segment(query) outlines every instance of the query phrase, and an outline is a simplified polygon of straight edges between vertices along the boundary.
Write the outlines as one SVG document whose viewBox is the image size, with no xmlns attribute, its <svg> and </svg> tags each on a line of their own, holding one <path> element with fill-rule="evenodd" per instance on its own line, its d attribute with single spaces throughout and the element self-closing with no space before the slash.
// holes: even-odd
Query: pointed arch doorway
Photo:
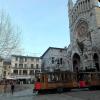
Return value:
<svg viewBox="0 0 100 100">
<path fill-rule="evenodd" d="M 73 70 L 74 72 L 78 72 L 80 68 L 80 57 L 76 52 L 73 56 Z"/>
</svg>

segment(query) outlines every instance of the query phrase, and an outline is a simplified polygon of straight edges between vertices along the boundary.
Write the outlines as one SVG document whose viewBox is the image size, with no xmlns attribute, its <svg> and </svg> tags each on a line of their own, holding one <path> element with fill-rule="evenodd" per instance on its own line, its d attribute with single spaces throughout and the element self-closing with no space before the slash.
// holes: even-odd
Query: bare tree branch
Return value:
<svg viewBox="0 0 100 100">
<path fill-rule="evenodd" d="M 8 15 L 2 11 L 0 14 L 0 56 L 6 56 L 10 55 L 19 48 L 20 41 L 20 37 L 21 31 L 17 28 L 15 28 L 13 24 L 11 22 L 9 15 Z"/>
</svg>

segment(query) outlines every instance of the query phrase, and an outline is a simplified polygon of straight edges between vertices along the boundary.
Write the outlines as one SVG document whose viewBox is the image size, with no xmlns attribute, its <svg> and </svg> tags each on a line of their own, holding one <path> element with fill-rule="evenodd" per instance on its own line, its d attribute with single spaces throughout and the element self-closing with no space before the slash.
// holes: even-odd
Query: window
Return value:
<svg viewBox="0 0 100 100">
<path fill-rule="evenodd" d="M 62 49 L 60 49 L 60 52 L 62 52 Z"/>
<path fill-rule="evenodd" d="M 60 59 L 60 64 L 62 65 L 63 64 L 62 59 L 61 57 Z"/>
<path fill-rule="evenodd" d="M 15 64 L 15 68 L 17 68 L 17 64 Z"/>
<path fill-rule="evenodd" d="M 27 58 L 25 56 L 25 62 L 27 62 Z"/>
<path fill-rule="evenodd" d="M 18 70 L 14 70 L 14 74 L 17 75 L 18 75 Z"/>
<path fill-rule="evenodd" d="M 53 65 L 54 63 L 54 57 L 52 57 L 52 61 L 51 61 Z"/>
<path fill-rule="evenodd" d="M 22 74 L 22 70 L 19 70 L 19 75 L 21 75 Z"/>
<path fill-rule="evenodd" d="M 34 58 L 31 58 L 31 61 L 34 61 Z"/>
<path fill-rule="evenodd" d="M 39 65 L 40 64 L 36 64 L 36 69 L 38 69 Z"/>
<path fill-rule="evenodd" d="M 18 57 L 16 57 L 16 61 L 18 61 Z"/>
<path fill-rule="evenodd" d="M 19 68 L 23 68 L 23 64 L 19 64 Z"/>
<path fill-rule="evenodd" d="M 24 64 L 24 68 L 27 68 L 27 64 Z"/>
<path fill-rule="evenodd" d="M 2 59 L 0 57 L 0 62 L 2 62 Z"/>
<path fill-rule="evenodd" d="M 21 56 L 20 58 L 20 62 L 23 62 L 23 58 Z"/>
<path fill-rule="evenodd" d="M 30 75 L 34 75 L 34 70 L 30 70 Z"/>
<path fill-rule="evenodd" d="M 39 70 L 35 70 L 35 74 L 39 73 L 40 71 Z"/>
<path fill-rule="evenodd" d="M 60 62 L 60 61 L 61 60 L 57 59 L 57 63 L 59 66 Z"/>
<path fill-rule="evenodd" d="M 6 71 L 4 71 L 4 76 L 6 76 Z"/>
<path fill-rule="evenodd" d="M 31 68 L 34 68 L 34 64 L 31 64 Z"/>
<path fill-rule="evenodd" d="M 27 75 L 27 70 L 23 70 L 23 75 Z"/>
<path fill-rule="evenodd" d="M 36 62 L 39 62 L 39 58 L 36 58 Z"/>
</svg>

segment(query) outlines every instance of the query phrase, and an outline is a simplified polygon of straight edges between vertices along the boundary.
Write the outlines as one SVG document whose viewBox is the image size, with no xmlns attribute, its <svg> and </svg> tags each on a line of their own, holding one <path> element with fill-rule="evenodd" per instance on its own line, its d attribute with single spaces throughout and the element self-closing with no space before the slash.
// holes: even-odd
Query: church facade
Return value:
<svg viewBox="0 0 100 100">
<path fill-rule="evenodd" d="M 93 68 L 97 70 L 98 72 L 100 69 L 100 1 L 98 0 L 77 0 L 75 4 L 74 5 L 72 0 L 69 0 L 68 3 L 69 22 L 70 36 L 70 44 L 67 50 L 67 65 L 71 67 L 69 68 L 73 71 L 89 69 Z"/>
</svg>

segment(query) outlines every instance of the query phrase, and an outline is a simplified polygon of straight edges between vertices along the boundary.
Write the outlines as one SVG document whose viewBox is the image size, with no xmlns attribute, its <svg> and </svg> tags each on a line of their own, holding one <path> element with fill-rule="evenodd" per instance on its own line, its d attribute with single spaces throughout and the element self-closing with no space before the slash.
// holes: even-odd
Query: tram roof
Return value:
<svg viewBox="0 0 100 100">
<path fill-rule="evenodd" d="M 43 72 L 39 72 L 36 74 L 46 74 L 59 73 L 78 73 L 76 72 L 70 71 L 56 71 L 50 72 L 47 71 Z M 84 74 L 95 73 L 93 74 L 97 73 L 100 73 L 100 72 L 78 72 L 80 74 L 82 73 Z"/>
<path fill-rule="evenodd" d="M 76 72 L 68 71 L 56 71 L 50 72 L 47 71 L 43 72 L 39 72 L 36 74 L 46 74 L 59 73 L 74 73 Z"/>
</svg>

